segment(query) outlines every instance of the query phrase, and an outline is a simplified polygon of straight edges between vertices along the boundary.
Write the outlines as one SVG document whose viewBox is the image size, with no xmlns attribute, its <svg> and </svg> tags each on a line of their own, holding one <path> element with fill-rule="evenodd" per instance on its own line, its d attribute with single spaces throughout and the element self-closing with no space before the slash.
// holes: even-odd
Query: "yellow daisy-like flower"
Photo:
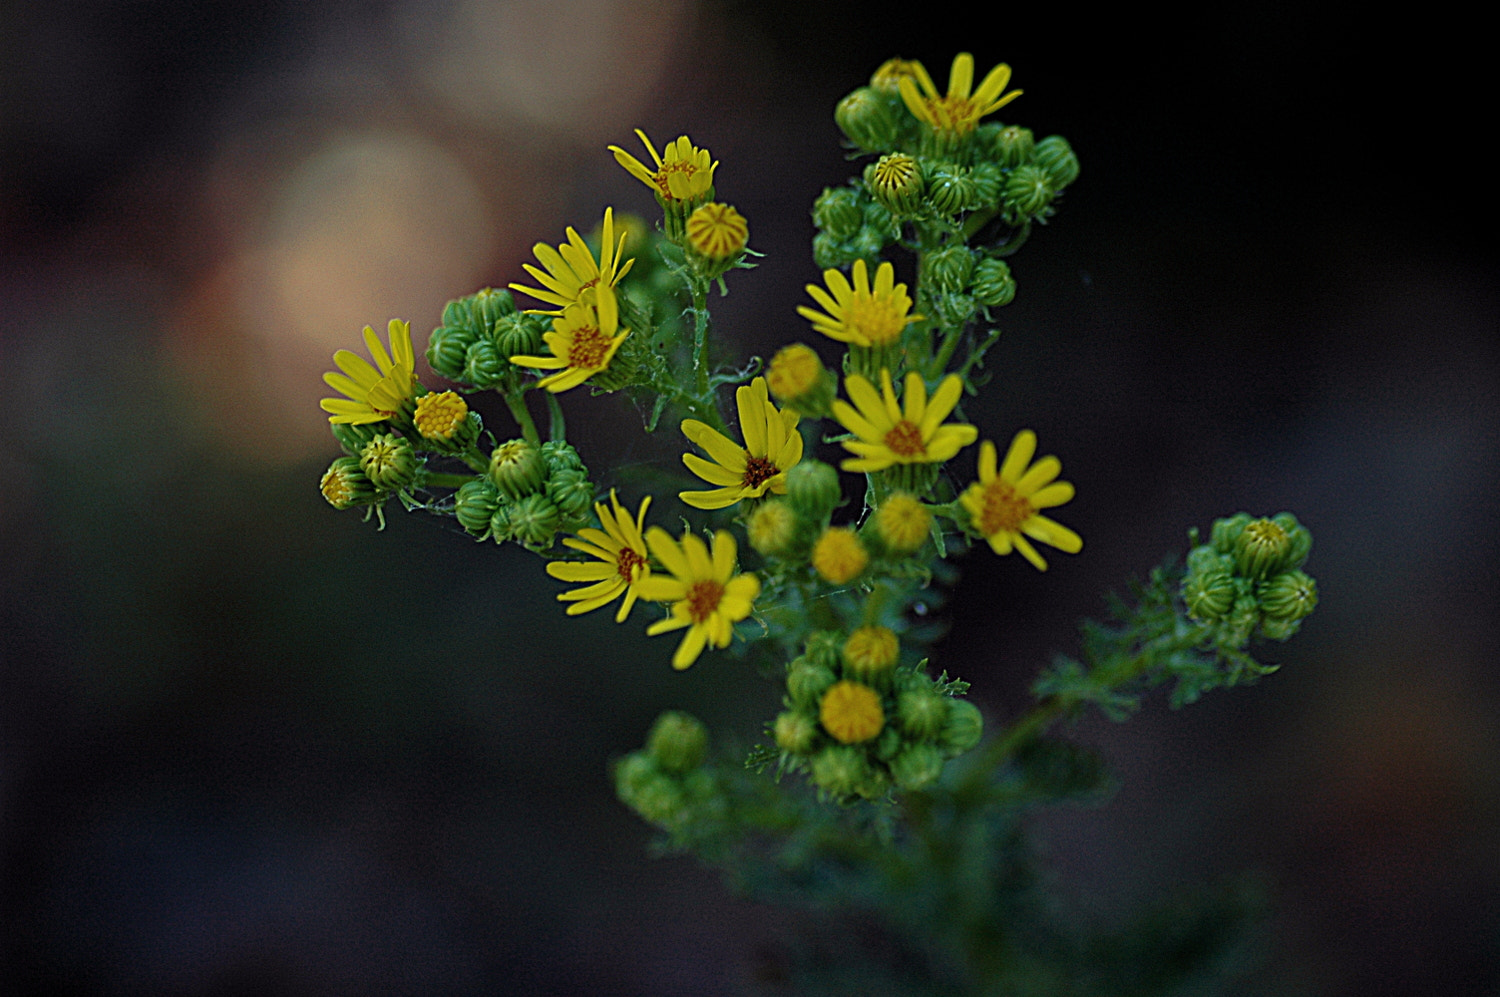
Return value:
<svg viewBox="0 0 1500 997">
<path fill-rule="evenodd" d="M 898 85 L 905 104 L 915 117 L 929 124 L 935 132 L 956 136 L 966 135 L 974 131 L 980 119 L 992 113 L 1022 94 L 1020 90 L 1004 93 L 1011 76 L 1010 66 L 1003 63 L 993 68 L 982 81 L 977 90 L 973 90 L 974 62 L 972 54 L 960 53 L 954 59 L 950 69 L 948 93 L 941 96 L 924 66 L 916 62 L 909 73 L 899 78 Z"/>
<path fill-rule="evenodd" d="M 845 448 L 857 456 L 843 460 L 840 468 L 855 472 L 877 472 L 897 464 L 940 463 L 951 459 L 959 450 L 978 439 L 978 428 L 964 424 L 943 424 L 962 394 L 962 380 L 955 374 L 945 378 L 929 402 L 921 375 L 911 371 L 906 377 L 902 409 L 898 404 L 889 370 L 881 370 L 882 390 L 878 393 L 870 382 L 860 375 L 848 375 L 844 386 L 854 405 L 835 399 L 832 414 L 858 439 L 842 441 Z"/>
<path fill-rule="evenodd" d="M 894 283 L 894 269 L 891 263 L 883 261 L 877 269 L 873 288 L 869 282 L 867 266 L 862 258 L 853 263 L 853 284 L 837 269 L 826 270 L 823 275 L 828 291 L 813 284 L 806 285 L 806 291 L 825 309 L 822 313 L 806 306 L 798 306 L 798 313 L 812 322 L 815 330 L 835 340 L 863 347 L 881 346 L 898 340 L 906 326 L 921 317 L 909 314 L 912 304 L 905 285 Z"/>
<path fill-rule="evenodd" d="M 656 165 L 656 170 L 649 169 L 631 154 L 616 146 L 608 146 L 620 165 L 654 191 L 665 201 L 685 201 L 705 197 L 713 184 L 713 175 L 718 163 L 711 158 L 707 150 L 695 147 L 685 134 L 668 144 L 660 156 L 642 130 L 636 128 L 635 133 L 640 139 Z"/>
<path fill-rule="evenodd" d="M 1026 538 L 1037 540 L 1069 553 L 1078 553 L 1082 547 L 1082 540 L 1074 531 L 1039 514 L 1039 510 L 1062 505 L 1074 498 L 1075 490 L 1071 483 L 1055 480 L 1061 469 L 1060 460 L 1049 455 L 1032 464 L 1037 442 L 1035 432 L 1024 430 L 1017 434 L 997 472 L 996 449 L 988 439 L 982 444 L 978 462 L 979 481 L 969 486 L 960 497 L 960 503 L 967 512 L 975 530 L 985 537 L 998 555 L 1007 555 L 1015 548 L 1039 570 L 1046 570 L 1047 564 Z"/>
<path fill-rule="evenodd" d="M 607 367 L 630 330 L 618 330 L 618 302 L 614 291 L 607 285 L 598 283 L 593 290 L 597 306 L 576 302 L 567 306 L 560 317 L 553 319 L 552 330 L 542 336 L 553 355 L 549 357 L 518 355 L 509 358 L 512 363 L 533 368 L 560 371 L 539 380 L 538 385 L 554 393 L 571 389 Z"/>
<path fill-rule="evenodd" d="M 636 583 L 641 598 L 672 602 L 670 616 L 651 625 L 646 634 L 653 635 L 688 627 L 671 662 L 678 670 L 689 667 L 707 645 L 721 649 L 730 643 L 733 623 L 748 616 L 761 586 L 755 574 L 735 574 L 737 546 L 732 534 L 721 530 L 714 534 L 712 553 L 701 538 L 688 531 L 679 543 L 658 526 L 648 530 L 645 539 L 652 553 L 671 577 L 653 574 Z"/>
<path fill-rule="evenodd" d="M 568 242 L 554 249 L 544 242 L 534 245 L 533 252 L 546 271 L 525 263 L 522 268 L 544 286 L 540 289 L 512 283 L 510 288 L 557 307 L 556 311 L 537 311 L 541 314 L 561 315 L 568 305 L 578 303 L 589 305 L 598 304 L 594 288 L 601 284 L 614 288 L 632 267 L 635 259 L 621 261 L 627 235 L 623 230 L 616 245 L 612 208 L 606 208 L 600 234 L 600 256 L 596 261 L 587 244 L 571 226 L 566 229 Z"/>
<path fill-rule="evenodd" d="M 602 503 L 595 503 L 595 509 L 603 529 L 584 528 L 575 537 L 563 538 L 564 545 L 595 557 L 599 562 L 549 562 L 546 570 L 549 575 L 562 581 L 593 583 L 558 595 L 559 601 L 572 602 L 566 611 L 568 615 L 578 615 L 601 607 L 624 594 L 624 599 L 615 617 L 616 622 L 624 622 L 639 596 L 639 583 L 650 576 L 647 547 L 642 534 L 646 513 L 652 498 L 646 496 L 633 520 L 612 489 L 610 496 L 612 511 Z"/>
<path fill-rule="evenodd" d="M 787 492 L 786 472 L 800 461 L 803 451 L 803 439 L 796 429 L 800 416 L 793 410 L 779 410 L 770 402 L 765 378 L 757 377 L 750 384 L 737 389 L 736 396 L 741 431 L 746 445 L 741 447 L 703 422 L 690 419 L 683 422 L 681 428 L 687 438 L 708 453 L 713 463 L 691 453 L 683 455 L 684 464 L 695 474 L 717 488 L 709 490 L 680 492 L 679 496 L 683 502 L 696 508 L 710 510 L 725 508 L 747 498 L 758 498 L 769 492 L 782 495 Z"/>
<path fill-rule="evenodd" d="M 919 61 L 902 59 L 898 56 L 889 59 L 876 69 L 870 80 L 870 87 L 892 94 L 899 92 L 900 79 L 915 77 L 918 72 L 926 73 Z"/>
<path fill-rule="evenodd" d="M 347 397 L 321 399 L 320 407 L 331 414 L 329 421 L 336 424 L 365 424 L 389 419 L 412 397 L 414 389 L 419 383 L 414 375 L 415 357 L 410 335 L 410 324 L 393 318 L 388 324 L 389 354 L 371 327 L 366 326 L 363 332 L 365 342 L 376 366 L 351 351 L 339 349 L 334 356 L 334 362 L 344 373 L 326 372 L 324 382 Z"/>
</svg>

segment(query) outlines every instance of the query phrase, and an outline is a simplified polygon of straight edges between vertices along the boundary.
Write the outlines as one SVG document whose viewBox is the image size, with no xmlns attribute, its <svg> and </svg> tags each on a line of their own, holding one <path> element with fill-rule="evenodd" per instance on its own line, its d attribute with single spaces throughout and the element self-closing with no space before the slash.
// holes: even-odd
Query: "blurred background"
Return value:
<svg viewBox="0 0 1500 997">
<path fill-rule="evenodd" d="M 1084 167 L 1056 217 L 1012 260 L 1020 287 L 973 418 L 994 439 L 1031 425 L 1079 492 L 1058 517 L 1085 536 L 1085 551 L 1040 576 L 1019 558 L 967 557 L 936 664 L 968 679 L 992 722 L 1021 713 L 1030 679 L 1052 651 L 1075 648 L 1076 620 L 1219 514 L 1293 510 L 1312 531 L 1322 606 L 1294 641 L 1265 649 L 1281 673 L 1174 713 L 1161 697 L 1128 725 L 1085 719 L 1071 734 L 1104 750 L 1122 783 L 1109 806 L 1050 814 L 1036 825 L 1067 902 L 1103 921 L 1184 887 L 1249 870 L 1268 886 L 1274 909 L 1247 994 L 1500 994 L 1500 684 L 1495 641 L 1500 410 L 1494 193 L 1476 147 L 1493 116 L 1478 31 L 1435 10 L 1382 26 L 1289 4 L 1208 6 L 1182 18 L 1005 7 L 984 31 L 957 10 L 875 2 L 604 0 L 270 0 L 256 4 L 58 0 L 0 4 L 0 897 L 0 990 L 17 994 L 743 994 L 769 979 L 798 917 L 739 899 L 689 860 L 651 857 L 648 830 L 612 798 L 607 762 L 637 745 L 660 708 L 687 708 L 746 745 L 776 708 L 772 690 L 724 655 L 672 673 L 669 646 L 600 615 L 566 619 L 535 559 L 394 508 L 384 532 L 324 503 L 316 484 L 336 448 L 317 405 L 332 352 L 395 315 L 411 321 L 419 352 L 448 298 L 520 278 L 532 244 L 596 225 L 604 204 L 648 214 L 655 206 L 604 148 L 687 133 L 719 159 L 718 194 L 746 214 L 761 261 L 714 310 L 726 357 L 768 352 L 811 333 L 793 311 L 811 279 L 811 200 L 851 174 L 830 111 L 887 56 L 921 58 L 941 84 L 955 51 L 1010 65 L 1025 95 L 999 116 L 1072 141 Z M 676 442 L 640 439 L 628 402 L 571 394 L 570 424 L 599 484 L 616 484 L 597 454 L 618 453 L 626 467 L 675 466 Z"/>
</svg>

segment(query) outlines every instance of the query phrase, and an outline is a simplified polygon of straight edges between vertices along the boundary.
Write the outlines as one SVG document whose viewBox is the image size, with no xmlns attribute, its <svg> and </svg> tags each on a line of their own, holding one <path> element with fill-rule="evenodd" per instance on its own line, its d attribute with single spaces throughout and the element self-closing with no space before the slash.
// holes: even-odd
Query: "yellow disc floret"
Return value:
<svg viewBox="0 0 1500 997">
<path fill-rule="evenodd" d="M 414 425 L 423 438 L 448 441 L 467 419 L 469 410 L 465 400 L 453 390 L 426 394 L 417 399 L 413 419 Z"/>
</svg>

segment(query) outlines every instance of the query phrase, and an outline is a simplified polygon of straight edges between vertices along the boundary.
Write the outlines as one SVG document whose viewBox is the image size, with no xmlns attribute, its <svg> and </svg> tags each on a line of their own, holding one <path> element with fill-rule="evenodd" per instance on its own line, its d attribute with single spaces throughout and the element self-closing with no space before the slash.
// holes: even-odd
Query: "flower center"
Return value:
<svg viewBox="0 0 1500 997">
<path fill-rule="evenodd" d="M 601 369 L 610 344 L 610 338 L 602 333 L 598 327 L 586 325 L 574 330 L 572 340 L 568 348 L 568 364 L 574 368 Z"/>
<path fill-rule="evenodd" d="M 460 423 L 467 419 L 468 407 L 462 397 L 451 391 L 427 394 L 417 400 L 413 421 L 420 434 L 425 438 L 446 440 L 452 438 Z"/>
<path fill-rule="evenodd" d="M 683 160 L 666 160 L 657 172 L 654 179 L 664 199 L 669 201 L 677 200 L 671 192 L 668 178 L 673 174 L 680 174 L 690 181 L 697 168 L 691 161 Z"/>
<path fill-rule="evenodd" d="M 743 478 L 743 486 L 747 488 L 756 488 L 780 472 L 779 468 L 768 458 L 750 455 L 747 450 L 746 467 Z"/>
<path fill-rule="evenodd" d="M 889 298 L 877 298 L 873 294 L 856 292 L 844 309 L 844 325 L 854 333 L 867 339 L 871 345 L 883 345 L 899 337 L 906 324 L 905 309 Z"/>
<path fill-rule="evenodd" d="M 1036 512 L 1029 500 L 1018 495 L 1010 484 L 997 477 L 984 487 L 982 495 L 983 507 L 975 519 L 980 532 L 987 537 L 1002 533 L 1013 533 Z"/>
<path fill-rule="evenodd" d="M 628 583 L 633 583 L 637 578 L 639 569 L 645 565 L 646 559 L 638 552 L 628 546 L 621 548 L 616 558 L 618 574 Z"/>
<path fill-rule="evenodd" d="M 898 457 L 907 458 L 926 456 L 926 451 L 919 427 L 907 420 L 903 419 L 895 424 L 884 436 L 884 444 Z"/>
<path fill-rule="evenodd" d="M 718 608 L 724 592 L 724 586 L 718 581 L 711 579 L 697 580 L 689 586 L 685 601 L 688 607 L 689 616 L 694 623 L 701 624 L 707 621 Z"/>
<path fill-rule="evenodd" d="M 928 108 L 933 118 L 933 125 L 936 130 L 949 132 L 962 135 L 974 131 L 979 115 L 979 109 L 973 100 L 966 97 L 943 96 L 928 99 Z"/>
</svg>

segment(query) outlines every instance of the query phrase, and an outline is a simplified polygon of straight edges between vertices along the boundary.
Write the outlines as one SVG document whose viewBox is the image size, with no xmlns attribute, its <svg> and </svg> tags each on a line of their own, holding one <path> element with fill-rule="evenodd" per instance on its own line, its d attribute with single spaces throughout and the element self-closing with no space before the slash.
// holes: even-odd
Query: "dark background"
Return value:
<svg viewBox="0 0 1500 997">
<path fill-rule="evenodd" d="M 973 50 L 980 74 L 1003 59 L 1026 94 L 1000 117 L 1070 138 L 1084 165 L 1058 216 L 1013 260 L 1021 287 L 989 366 L 995 379 L 968 415 L 997 440 L 1031 425 L 1079 492 L 1058 517 L 1085 536 L 1085 551 L 1040 576 L 1019 558 L 968 557 L 937 664 L 967 679 L 993 723 L 1023 711 L 1026 685 L 1051 650 L 1074 647 L 1074 621 L 1219 514 L 1294 510 L 1313 531 L 1322 607 L 1294 642 L 1267 649 L 1281 673 L 1174 714 L 1160 699 L 1123 727 L 1090 718 L 1074 730 L 1116 764 L 1122 788 L 1107 808 L 1068 810 L 1037 822 L 1068 903 L 1103 920 L 1180 887 L 1254 869 L 1276 899 L 1260 969 L 1243 992 L 1377 995 L 1500 993 L 1500 688 L 1495 654 L 1497 377 L 1493 163 L 1479 152 L 1495 117 L 1479 30 L 1433 6 L 1385 23 L 1277 4 L 1155 15 L 1002 5 L 984 31 L 953 7 L 867 3 L 64 2 L 0 5 L 0 371 L 0 991 L 21 994 L 742 994 L 797 917 L 736 899 L 690 861 L 649 858 L 647 829 L 614 801 L 605 771 L 664 707 L 688 708 L 745 743 L 775 708 L 774 692 L 722 654 L 673 674 L 669 645 L 600 615 L 565 619 L 534 559 L 394 510 L 385 533 L 326 506 L 315 486 L 335 447 L 316 404 L 332 351 L 394 315 L 411 319 L 419 350 L 447 298 L 519 278 L 532 243 L 651 202 L 604 150 L 641 126 L 660 144 L 685 130 L 721 162 L 717 192 L 745 212 L 764 260 L 714 312 L 730 358 L 811 336 L 794 311 L 810 279 L 811 199 L 848 175 L 830 108 L 890 54 L 923 59 L 941 85 L 954 51 Z M 670 468 L 679 445 L 641 438 L 625 402 L 568 396 L 572 425 L 602 484 L 619 484 L 599 454 Z"/>
</svg>

